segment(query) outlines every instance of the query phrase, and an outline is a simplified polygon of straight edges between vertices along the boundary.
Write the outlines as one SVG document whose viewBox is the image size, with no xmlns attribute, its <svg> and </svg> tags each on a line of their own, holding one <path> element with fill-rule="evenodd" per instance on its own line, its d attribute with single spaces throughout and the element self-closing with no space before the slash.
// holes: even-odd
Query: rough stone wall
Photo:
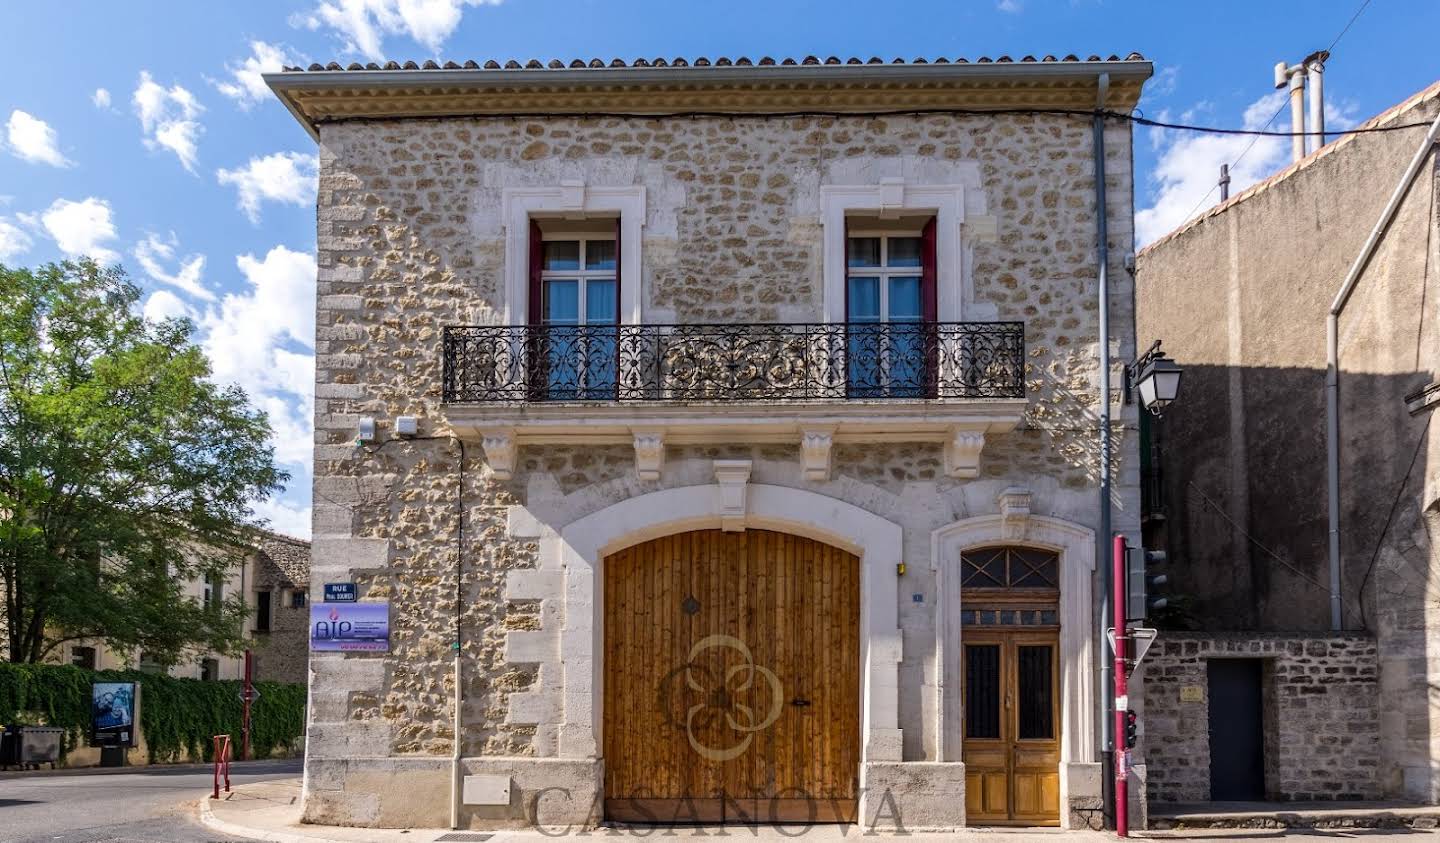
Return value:
<svg viewBox="0 0 1440 843">
<path fill-rule="evenodd" d="M 1375 799 L 1381 796 L 1379 722 L 1381 702 L 1375 638 L 1360 633 L 1323 636 L 1272 634 L 1208 634 L 1162 632 L 1141 667 L 1145 688 L 1140 715 L 1141 742 L 1147 758 L 1149 800 L 1165 802 L 1189 802 L 1210 800 L 1209 693 L 1207 671 L 1211 659 L 1262 659 L 1262 721 L 1264 725 L 1265 783 L 1267 798 L 1290 801 Z M 1199 694 L 1198 702 L 1181 699 L 1185 689 Z"/>
<path fill-rule="evenodd" d="M 1164 495 L 1172 593 L 1187 596 L 1202 629 L 1329 630 L 1325 414 L 1326 312 L 1424 134 L 1418 130 L 1351 136 L 1328 145 L 1281 178 L 1240 197 L 1190 228 L 1141 252 L 1137 262 L 1140 336 L 1163 338 L 1166 350 L 1186 368 L 1182 397 L 1162 420 Z M 1440 431 L 1431 408 L 1412 413 L 1405 397 L 1440 379 L 1440 324 L 1433 304 L 1440 299 L 1440 164 L 1433 149 L 1351 296 L 1340 319 L 1341 559 L 1344 628 L 1373 631 L 1380 647 L 1385 794 L 1431 802 L 1440 799 L 1440 722 L 1429 690 L 1440 680 L 1434 655 L 1440 640 Z M 1430 86 L 1381 123 L 1428 122 L 1440 111 L 1440 86 Z"/>
<path fill-rule="evenodd" d="M 293 590 L 307 591 L 309 582 L 294 583 L 291 578 L 264 550 L 251 554 L 253 578 L 247 597 L 255 606 L 255 592 L 267 591 L 271 593 L 271 609 L 270 632 L 252 634 L 253 673 L 255 680 L 305 684 L 308 680 L 309 639 L 309 607 L 292 607 L 289 597 Z"/>
<path fill-rule="evenodd" d="M 508 717 L 510 695 L 549 681 L 533 663 L 506 660 L 506 633 L 554 624 L 541 601 L 506 599 L 505 574 L 536 565 L 537 543 L 508 538 L 505 513 L 512 504 L 552 514 L 550 529 L 620 500 L 660 488 L 713 482 L 710 459 L 739 456 L 755 460 L 753 481 L 803 487 L 855 503 L 903 525 L 906 559 L 916 560 L 901 587 L 901 721 L 906 761 L 934 758 L 934 580 L 929 570 L 930 531 L 959 517 L 995 511 L 995 494 L 1012 484 L 1035 491 L 1035 512 L 1096 524 L 1094 215 L 1089 122 L 1060 117 L 936 117 L 895 118 L 611 119 L 373 121 L 322 126 L 319 204 L 315 499 L 313 582 L 353 577 L 364 599 L 388 598 L 392 605 L 391 651 L 386 657 L 322 654 L 313 659 L 309 761 L 361 757 L 445 758 L 452 751 L 452 641 L 456 640 L 457 546 L 465 564 L 458 618 L 465 687 L 463 755 L 553 757 L 556 737 Z M 592 186 L 644 184 L 647 190 L 642 307 L 647 322 L 821 320 L 820 184 L 872 184 L 891 172 L 925 184 L 971 179 L 973 211 L 998 217 L 998 240 L 966 244 L 966 282 L 974 285 L 972 318 L 1026 321 L 1030 405 L 1021 429 L 987 443 L 978 481 L 945 477 L 938 445 L 837 445 L 831 482 L 803 482 L 795 446 L 670 447 L 660 482 L 638 481 L 631 447 L 522 447 L 513 480 L 496 481 L 473 441 L 463 463 L 464 545 L 458 536 L 460 447 L 450 437 L 440 409 L 440 331 L 447 324 L 499 322 L 505 306 L 500 198 L 505 187 L 550 186 L 575 177 Z M 1133 355 L 1131 286 L 1121 258 L 1131 245 L 1130 134 L 1119 124 L 1108 131 L 1114 354 Z M 1133 409 L 1116 408 L 1118 528 L 1139 531 Z M 315 777 L 306 816 L 386 823 L 379 804 Z M 376 416 L 383 440 L 398 413 L 421 416 L 421 438 L 358 449 L 353 443 L 359 417 Z"/>
</svg>

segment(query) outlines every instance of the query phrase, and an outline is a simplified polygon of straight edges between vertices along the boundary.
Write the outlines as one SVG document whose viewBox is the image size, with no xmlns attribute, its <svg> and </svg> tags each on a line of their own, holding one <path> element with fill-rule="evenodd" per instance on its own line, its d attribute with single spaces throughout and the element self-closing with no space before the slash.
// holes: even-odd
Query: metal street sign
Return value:
<svg viewBox="0 0 1440 843">
<path fill-rule="evenodd" d="M 259 699 L 261 695 L 258 688 L 252 687 L 248 689 L 248 695 L 249 701 L 253 702 Z M 246 700 L 247 696 L 247 689 L 242 688 L 237 694 L 237 696 L 242 702 Z"/>
<path fill-rule="evenodd" d="M 1153 628 L 1136 627 L 1129 629 L 1129 639 L 1132 644 L 1131 648 L 1134 652 L 1127 656 L 1133 665 L 1138 666 L 1156 639 L 1159 631 Z M 1106 636 L 1112 655 L 1115 650 L 1115 630 L 1111 628 L 1106 628 Z"/>
<path fill-rule="evenodd" d="M 340 602 L 354 603 L 357 599 L 357 593 L 356 584 L 352 582 L 345 582 L 341 583 L 325 583 L 323 601 L 327 603 Z"/>
</svg>

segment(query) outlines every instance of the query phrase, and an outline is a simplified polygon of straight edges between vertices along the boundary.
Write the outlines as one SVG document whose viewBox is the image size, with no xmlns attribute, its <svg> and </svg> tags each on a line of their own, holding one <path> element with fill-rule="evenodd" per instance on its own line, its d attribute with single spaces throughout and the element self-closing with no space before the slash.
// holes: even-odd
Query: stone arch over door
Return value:
<svg viewBox="0 0 1440 843">
<path fill-rule="evenodd" d="M 901 656 L 895 566 L 902 558 L 902 527 L 848 502 L 802 489 L 763 484 L 748 484 L 737 505 L 735 489 L 718 483 L 661 490 L 616 503 L 569 523 L 549 549 L 558 559 L 540 561 L 543 566 L 556 563 L 563 572 L 564 602 L 560 644 L 563 696 L 558 755 L 569 758 L 596 758 L 603 724 L 603 578 L 599 575 L 606 554 L 659 536 L 704 529 L 767 529 L 811 538 L 851 552 L 860 558 L 860 599 L 861 787 L 865 786 L 865 763 L 901 760 L 901 732 L 898 721 L 898 666 Z"/>
<path fill-rule="evenodd" d="M 1092 589 L 1096 549 L 1094 530 L 1080 524 L 1057 518 L 1025 514 L 1021 517 L 998 514 L 961 519 L 932 533 L 932 561 L 937 577 L 936 640 L 937 676 L 936 730 L 939 761 L 960 761 L 963 739 L 961 653 L 961 625 L 955 608 L 961 604 L 960 553 L 968 549 L 999 545 L 1039 548 L 1059 553 L 1060 577 L 1060 741 L 1061 823 L 1068 824 L 1067 798 L 1077 795 L 1075 764 L 1096 764 L 1095 652 Z"/>
</svg>

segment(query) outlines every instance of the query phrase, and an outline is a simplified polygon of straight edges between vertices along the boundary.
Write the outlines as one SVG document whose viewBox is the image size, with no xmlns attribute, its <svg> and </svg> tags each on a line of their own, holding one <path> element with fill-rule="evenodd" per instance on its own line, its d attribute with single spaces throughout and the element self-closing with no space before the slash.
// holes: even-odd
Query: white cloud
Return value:
<svg viewBox="0 0 1440 843">
<path fill-rule="evenodd" d="M 70 257 L 90 257 L 103 264 L 117 261 L 120 255 L 106 245 L 117 237 L 109 203 L 92 196 L 78 202 L 64 199 L 56 199 L 48 209 L 38 214 L 20 214 L 21 220 L 29 225 L 42 228 L 53 239 L 60 250 Z"/>
<path fill-rule="evenodd" d="M 259 503 L 254 506 L 256 516 L 267 521 L 270 530 L 297 538 L 308 539 L 311 534 L 311 506 L 293 505 L 279 499 L 273 498 Z"/>
<path fill-rule="evenodd" d="M 185 302 L 173 293 L 167 290 L 156 290 L 144 302 L 142 310 L 144 316 L 148 319 L 154 321 L 160 321 L 172 318 L 188 318 L 193 320 L 196 314 Z"/>
<path fill-rule="evenodd" d="M 1220 164 L 1230 164 L 1231 197 L 1291 164 L 1291 141 L 1289 137 L 1202 134 L 1176 130 L 1150 129 L 1150 143 L 1161 154 L 1150 179 L 1156 184 L 1154 203 L 1136 213 L 1137 244 L 1143 246 L 1164 235 L 1219 201 L 1218 181 Z M 1289 93 L 1281 89 L 1259 98 L 1244 109 L 1242 128 L 1260 131 L 1285 103 Z M 1358 124 L 1359 105 L 1353 100 L 1327 101 L 1325 110 L 1328 141 L 1336 141 L 1335 131 L 1352 128 Z M 1217 123 L 1213 103 L 1203 101 L 1182 112 L 1177 123 Z M 1270 127 L 1270 131 L 1289 131 L 1289 115 L 1283 111 Z M 1158 119 L 1170 123 L 1170 113 L 1161 110 Z"/>
<path fill-rule="evenodd" d="M 997 9 L 1002 12 L 1010 14 L 1017 14 L 1023 11 L 1023 4 L 1018 0 L 1000 0 L 997 4 Z"/>
<path fill-rule="evenodd" d="M 217 306 L 210 307 L 198 320 L 203 334 L 202 344 L 211 360 L 214 380 L 223 383 L 236 383 L 271 416 L 271 424 L 277 430 L 276 447 L 284 463 L 307 463 L 313 442 L 309 432 L 312 422 L 314 357 L 314 304 L 316 267 L 314 255 L 277 246 L 260 259 L 248 254 L 237 257 L 237 265 L 249 288 L 243 293 L 226 295 Z"/>
<path fill-rule="evenodd" d="M 132 97 L 135 112 L 141 122 L 145 145 L 151 150 L 166 149 L 174 153 L 187 170 L 194 173 L 199 137 L 204 130 L 196 118 L 204 109 L 191 92 L 177 84 L 167 89 L 153 80 L 148 71 L 141 70 L 139 83 Z"/>
<path fill-rule="evenodd" d="M 96 89 L 91 97 L 92 103 L 96 108 L 107 110 L 111 108 L 112 101 L 110 92 L 105 88 L 101 87 Z"/>
<path fill-rule="evenodd" d="M 156 281 L 182 290 L 197 298 L 208 301 L 215 301 L 216 295 L 202 285 L 201 278 L 205 263 L 205 256 L 196 254 L 186 255 L 173 273 L 166 270 L 165 264 L 175 259 L 179 243 L 172 231 L 166 240 L 153 233 L 135 245 L 134 256 L 148 276 Z"/>
<path fill-rule="evenodd" d="M 26 232 L 5 218 L 0 217 L 0 262 L 25 253 L 33 243 Z"/>
<path fill-rule="evenodd" d="M 220 93 L 236 101 L 243 110 L 269 97 L 270 91 L 263 81 L 262 74 L 280 71 L 286 63 L 292 60 L 283 47 L 256 40 L 251 42 L 251 55 L 237 63 L 227 63 L 226 68 L 230 81 L 210 80 Z"/>
<path fill-rule="evenodd" d="M 72 166 L 72 162 L 65 158 L 58 148 L 58 136 L 54 129 L 44 121 L 18 109 L 12 112 L 7 123 L 8 146 L 12 155 L 30 163 L 42 163 L 57 167 L 65 167 Z"/>
<path fill-rule="evenodd" d="M 1174 93 L 1178 85 L 1180 66 L 1171 65 L 1162 68 L 1149 82 L 1145 87 L 1144 93 L 1146 97 L 1155 96 L 1167 96 Z"/>
<path fill-rule="evenodd" d="M 251 158 L 246 166 L 235 170 L 221 169 L 216 172 L 219 183 L 235 185 L 238 192 L 239 206 L 253 223 L 258 223 L 260 218 L 260 206 L 263 201 L 272 201 L 303 206 L 314 202 L 317 183 L 318 160 L 315 155 L 292 152 L 272 154 L 261 158 Z"/>
<path fill-rule="evenodd" d="M 332 30 L 339 37 L 346 52 L 360 53 L 375 61 L 384 60 L 383 41 L 387 35 L 406 34 L 435 54 L 460 23 L 465 6 L 499 5 L 502 0 L 322 0 L 309 15 L 297 15 L 291 22 L 314 30 L 323 26 Z"/>
<path fill-rule="evenodd" d="M 235 262 L 249 287 L 244 293 L 227 295 L 217 306 L 208 309 L 200 321 L 204 330 L 203 345 L 215 370 L 215 379 L 223 383 L 237 383 L 252 397 L 275 391 L 310 396 L 313 379 L 303 371 L 308 364 L 313 370 L 312 353 L 315 341 L 315 257 L 307 252 L 293 252 L 283 246 L 276 246 L 262 258 L 242 254 Z M 299 353 L 312 359 L 310 363 L 298 363 L 286 355 Z"/>
<path fill-rule="evenodd" d="M 1214 135 L 1152 128 L 1152 140 L 1161 151 L 1151 178 L 1156 184 L 1154 203 L 1136 213 L 1137 243 L 1144 245 L 1167 233 L 1186 221 L 1192 213 L 1202 211 L 1206 205 L 1196 206 L 1216 185 L 1221 164 L 1230 164 L 1231 196 L 1272 174 L 1288 163 L 1290 146 L 1289 138 L 1236 135 Z M 1286 100 L 1287 92 L 1281 90 L 1266 95 L 1247 106 L 1242 119 L 1242 128 L 1260 130 Z M 1204 202 L 1218 201 L 1219 194 L 1217 189 Z"/>
</svg>

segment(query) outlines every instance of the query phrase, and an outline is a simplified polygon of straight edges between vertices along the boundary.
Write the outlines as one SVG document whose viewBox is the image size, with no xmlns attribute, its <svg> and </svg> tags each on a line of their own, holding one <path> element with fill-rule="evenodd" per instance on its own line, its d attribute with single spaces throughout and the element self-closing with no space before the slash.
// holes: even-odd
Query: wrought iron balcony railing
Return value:
<svg viewBox="0 0 1440 843">
<path fill-rule="evenodd" d="M 449 326 L 444 329 L 443 398 L 446 403 L 568 401 L 716 401 L 856 399 L 1024 398 L 1024 326 L 1018 322 L 979 323 L 602 325 L 598 326 Z"/>
</svg>

